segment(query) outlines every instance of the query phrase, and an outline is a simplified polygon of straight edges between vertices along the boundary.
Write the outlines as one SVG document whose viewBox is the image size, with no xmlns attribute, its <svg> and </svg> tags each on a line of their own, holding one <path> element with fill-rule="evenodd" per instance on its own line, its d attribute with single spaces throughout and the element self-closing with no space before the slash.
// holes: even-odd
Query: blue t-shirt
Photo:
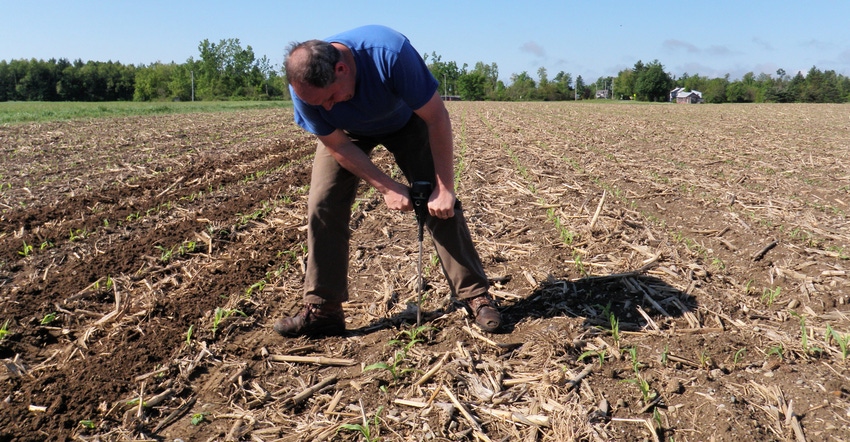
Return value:
<svg viewBox="0 0 850 442">
<path fill-rule="evenodd" d="M 307 131 L 317 135 L 327 135 L 339 128 L 354 134 L 369 136 L 385 135 L 401 129 L 408 121 L 414 110 L 424 106 L 432 97 L 437 88 L 438 84 L 423 60 L 404 35 L 384 26 L 370 25 L 348 31 L 329 37 L 324 41 L 341 43 L 351 50 L 356 64 L 356 76 L 355 93 L 351 100 L 336 103 L 329 112 L 321 106 L 312 106 L 299 99 L 290 86 L 295 112 L 295 122 Z"/>
</svg>

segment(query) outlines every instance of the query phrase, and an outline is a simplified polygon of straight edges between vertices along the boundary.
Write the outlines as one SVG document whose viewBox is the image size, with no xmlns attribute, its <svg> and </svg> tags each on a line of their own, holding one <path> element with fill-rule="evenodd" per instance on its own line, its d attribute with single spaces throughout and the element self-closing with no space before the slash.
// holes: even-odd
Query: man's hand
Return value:
<svg viewBox="0 0 850 442">
<path fill-rule="evenodd" d="M 447 219 L 454 216 L 454 208 L 456 197 L 454 193 L 447 189 L 441 189 L 437 187 L 431 193 L 428 204 L 429 214 L 440 219 Z"/>
<path fill-rule="evenodd" d="M 387 190 L 383 194 L 385 202 L 388 208 L 392 210 L 409 211 L 413 210 L 413 204 L 410 198 L 408 187 L 396 182 L 394 182 L 392 186 L 388 186 Z"/>
</svg>

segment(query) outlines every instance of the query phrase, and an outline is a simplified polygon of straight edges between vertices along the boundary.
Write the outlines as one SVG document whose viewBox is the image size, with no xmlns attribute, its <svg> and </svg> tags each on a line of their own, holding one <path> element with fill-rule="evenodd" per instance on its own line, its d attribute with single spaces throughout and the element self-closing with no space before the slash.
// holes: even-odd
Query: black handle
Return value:
<svg viewBox="0 0 850 442">
<path fill-rule="evenodd" d="M 414 211 L 417 219 L 419 230 L 419 241 L 423 241 L 423 229 L 425 221 L 428 215 L 427 203 L 432 191 L 432 184 L 427 181 L 414 181 L 410 190 L 410 196 L 414 206 Z"/>
</svg>

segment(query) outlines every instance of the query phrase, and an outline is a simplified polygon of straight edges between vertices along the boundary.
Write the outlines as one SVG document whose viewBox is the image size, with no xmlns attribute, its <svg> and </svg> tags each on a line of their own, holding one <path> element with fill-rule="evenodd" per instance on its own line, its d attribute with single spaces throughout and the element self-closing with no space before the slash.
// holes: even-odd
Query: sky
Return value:
<svg viewBox="0 0 850 442">
<path fill-rule="evenodd" d="M 477 62 L 497 63 L 500 78 L 509 84 L 512 75 L 525 72 L 537 80 L 539 67 L 544 67 L 550 80 L 561 70 L 590 83 L 633 67 L 638 60 L 646 63 L 658 60 L 675 79 L 687 74 L 714 78 L 728 75 L 734 81 L 749 72 L 775 75 L 780 68 L 790 75 L 816 67 L 850 77 L 850 0 L 728 0 L 676 1 L 622 0 L 618 1 L 448 0 L 411 1 L 403 0 L 200 1 L 192 0 L 101 1 L 81 0 L 0 0 L 0 60 L 59 58 L 118 62 L 135 65 L 199 59 L 198 43 L 206 39 L 213 43 L 234 37 L 245 48 L 250 45 L 258 59 L 265 55 L 278 69 L 282 65 L 286 46 L 291 42 L 325 37 L 365 24 L 384 24 L 404 33 L 421 54 L 434 54 L 472 69 Z"/>
</svg>

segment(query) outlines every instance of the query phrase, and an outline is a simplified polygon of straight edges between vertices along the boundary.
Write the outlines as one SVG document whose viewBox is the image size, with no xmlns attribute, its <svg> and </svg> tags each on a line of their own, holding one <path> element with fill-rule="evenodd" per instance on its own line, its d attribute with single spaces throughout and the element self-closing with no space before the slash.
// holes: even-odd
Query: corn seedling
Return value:
<svg viewBox="0 0 850 442">
<path fill-rule="evenodd" d="M 634 384 L 639 388 L 643 402 L 646 404 L 650 403 L 655 398 L 657 393 L 653 391 L 648 382 L 640 375 L 640 369 L 643 365 L 637 360 L 637 351 L 636 347 L 632 347 L 627 350 L 632 360 L 632 365 L 635 377 L 631 379 L 627 379 L 621 382 L 626 382 Z"/>
<path fill-rule="evenodd" d="M 87 420 L 83 420 L 79 421 L 79 425 L 84 428 L 87 429 L 92 430 L 90 429 L 95 429 L 95 425 L 93 421 L 91 420 L 85 419 Z"/>
<path fill-rule="evenodd" d="M 399 333 L 399 337 L 388 342 L 391 345 L 401 345 L 405 352 L 406 352 L 414 347 L 416 343 L 424 342 L 424 339 L 420 339 L 421 334 L 425 332 L 434 330 L 434 328 L 428 325 L 423 325 L 406 330 Z"/>
<path fill-rule="evenodd" d="M 805 354 L 808 355 L 814 353 L 822 353 L 823 350 L 818 347 L 814 346 L 810 347 L 808 340 L 808 330 L 806 324 L 806 320 L 805 316 L 804 316 L 792 311 L 791 315 L 798 318 L 800 323 L 801 331 L 801 346 Z"/>
<path fill-rule="evenodd" d="M 205 421 L 205 416 L 209 413 L 203 412 L 199 413 L 196 413 L 192 415 L 191 420 L 191 424 L 196 426 L 199 425 Z"/>
<path fill-rule="evenodd" d="M 616 345 L 619 347 L 620 343 L 620 338 L 619 321 L 614 313 L 610 311 L 610 304 L 608 304 L 603 312 L 607 315 L 609 323 L 609 329 Z"/>
<path fill-rule="evenodd" d="M 190 326 L 186 334 L 186 342 L 187 346 L 191 346 L 191 343 L 193 335 L 194 329 L 194 325 L 190 325 Z"/>
<path fill-rule="evenodd" d="M 665 345 L 663 352 L 662 350 L 661 359 L 661 363 L 666 366 L 669 361 L 669 345 Z"/>
<path fill-rule="evenodd" d="M 246 297 L 250 297 L 254 291 L 261 292 L 262 292 L 267 284 L 267 281 L 264 279 L 261 280 L 256 282 L 250 286 L 245 290 L 245 295 Z"/>
<path fill-rule="evenodd" d="M 0 341 L 4 340 L 8 334 L 9 333 L 8 329 L 10 321 L 11 320 L 6 320 L 0 328 Z"/>
<path fill-rule="evenodd" d="M 827 340 L 831 337 L 839 346 L 843 359 L 846 360 L 848 355 L 848 341 L 850 341 L 850 334 L 841 334 L 836 331 L 827 323 L 826 330 Z"/>
<path fill-rule="evenodd" d="M 740 362 L 746 354 L 747 351 L 746 348 L 742 348 L 737 351 L 736 352 L 733 357 L 733 364 L 736 365 Z"/>
<path fill-rule="evenodd" d="M 41 325 L 47 325 L 51 323 L 56 320 L 57 316 L 57 312 L 52 312 L 45 315 L 40 322 Z"/>
<path fill-rule="evenodd" d="M 713 364 L 712 365 L 712 360 L 707 350 L 702 350 L 699 354 L 699 364 L 702 368 L 707 369 L 709 369 Z"/>
<path fill-rule="evenodd" d="M 43 250 L 54 247 L 55 244 L 49 240 L 44 240 L 40 245 L 39 249 L 42 250 Z"/>
<path fill-rule="evenodd" d="M 582 353 L 577 360 L 582 363 L 586 358 L 591 357 L 597 357 L 599 362 L 599 366 L 602 367 L 606 356 L 606 352 L 605 348 L 600 350 L 589 350 Z"/>
<path fill-rule="evenodd" d="M 380 414 L 383 410 L 383 406 L 379 407 L 374 417 L 371 422 L 367 419 L 363 411 L 362 400 L 360 404 L 363 424 L 343 424 L 339 426 L 340 430 L 345 430 L 359 432 L 363 437 L 365 442 L 378 442 L 380 433 Z"/>
<path fill-rule="evenodd" d="M 223 321 L 235 313 L 248 317 L 245 313 L 235 309 L 225 309 L 217 307 L 214 313 L 213 321 L 212 330 L 213 335 L 215 335 L 220 324 Z"/>
<path fill-rule="evenodd" d="M 767 350 L 766 355 L 767 356 L 775 355 L 779 357 L 780 359 L 784 359 L 784 347 L 781 343 L 771 347 Z"/>
<path fill-rule="evenodd" d="M 166 263 L 170 261 L 174 252 L 174 248 L 167 248 L 163 246 L 155 246 L 161 253 L 160 257 L 160 261 L 164 263 Z"/>
<path fill-rule="evenodd" d="M 18 254 L 23 256 L 24 257 L 29 257 L 33 250 L 33 246 L 28 244 L 24 240 L 22 250 L 18 251 Z"/>
<path fill-rule="evenodd" d="M 394 381 L 398 381 L 402 377 L 408 373 L 417 371 L 417 368 L 403 368 L 402 364 L 407 358 L 407 352 L 420 342 L 425 342 L 419 336 L 426 331 L 434 330 L 431 326 L 423 325 L 409 330 L 402 331 L 397 338 L 389 341 L 387 345 L 400 346 L 401 348 L 395 351 L 390 362 L 378 362 L 364 367 L 363 372 L 379 369 L 388 371 L 391 375 Z"/>
<path fill-rule="evenodd" d="M 70 230 L 69 241 L 72 242 L 77 241 L 77 240 L 85 238 L 87 234 L 87 230 L 85 229 L 72 229 Z"/>
<path fill-rule="evenodd" d="M 580 254 L 576 251 L 573 256 L 574 264 L 579 273 L 584 277 L 590 276 L 589 275 L 589 273 L 586 268 L 584 264 Z"/>
<path fill-rule="evenodd" d="M 773 289 L 764 288 L 761 299 L 769 308 L 773 304 L 778 297 L 781 291 L 781 287 L 777 287 Z"/>
</svg>

